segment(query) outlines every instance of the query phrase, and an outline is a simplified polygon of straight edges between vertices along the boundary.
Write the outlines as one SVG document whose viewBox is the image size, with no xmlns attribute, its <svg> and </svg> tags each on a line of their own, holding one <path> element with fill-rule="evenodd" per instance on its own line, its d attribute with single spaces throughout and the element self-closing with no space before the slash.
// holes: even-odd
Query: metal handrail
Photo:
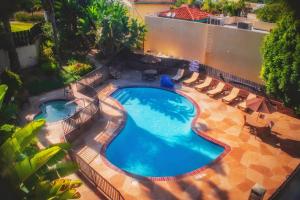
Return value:
<svg viewBox="0 0 300 200">
<path fill-rule="evenodd" d="M 103 194 L 108 198 L 112 200 L 125 200 L 121 193 L 109 182 L 94 169 L 83 159 L 74 152 L 71 149 L 70 155 L 73 161 L 78 165 L 80 172 L 88 178 L 97 188 Z"/>
</svg>

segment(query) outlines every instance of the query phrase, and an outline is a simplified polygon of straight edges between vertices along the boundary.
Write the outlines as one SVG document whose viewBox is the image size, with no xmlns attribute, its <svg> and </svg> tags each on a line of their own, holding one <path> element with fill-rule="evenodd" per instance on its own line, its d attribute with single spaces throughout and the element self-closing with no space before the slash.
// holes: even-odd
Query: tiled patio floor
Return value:
<svg viewBox="0 0 300 200">
<path fill-rule="evenodd" d="M 250 134 L 247 128 L 243 128 L 243 112 L 232 106 L 227 105 L 218 100 L 213 99 L 202 93 L 200 93 L 191 88 L 178 86 L 178 90 L 190 97 L 198 104 L 201 110 L 200 116 L 197 120 L 197 124 L 200 130 L 205 134 L 230 146 L 231 150 L 221 161 L 214 164 L 198 174 L 184 177 L 176 180 L 166 181 L 156 181 L 134 178 L 130 177 L 111 168 L 103 161 L 103 157 L 99 153 L 102 145 L 107 142 L 112 135 L 122 122 L 123 114 L 122 109 L 110 98 L 105 98 L 101 97 L 103 114 L 101 118 L 93 124 L 93 126 L 86 130 L 79 140 L 84 141 L 84 145 L 77 148 L 77 152 L 95 169 L 112 183 L 122 194 L 127 199 L 160 199 L 164 200 L 171 199 L 235 199 L 239 200 L 248 199 L 249 193 L 252 186 L 256 183 L 263 185 L 267 190 L 264 200 L 266 199 L 285 181 L 287 176 L 293 171 L 300 162 L 300 120 L 288 116 L 277 112 L 266 117 L 275 121 L 274 132 L 271 136 L 260 138 L 256 138 Z M 158 82 L 148 83 L 144 83 L 140 82 L 140 77 L 137 72 L 133 72 L 112 83 L 118 86 L 149 84 L 158 86 Z"/>
</svg>

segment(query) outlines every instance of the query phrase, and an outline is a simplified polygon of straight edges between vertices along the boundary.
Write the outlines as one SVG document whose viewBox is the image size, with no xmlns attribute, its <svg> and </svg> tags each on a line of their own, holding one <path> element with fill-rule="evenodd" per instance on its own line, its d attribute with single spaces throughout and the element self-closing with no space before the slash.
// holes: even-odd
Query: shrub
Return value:
<svg viewBox="0 0 300 200">
<path fill-rule="evenodd" d="M 37 95 L 41 93 L 46 92 L 63 87 L 63 83 L 59 80 L 54 80 L 44 79 L 42 80 L 34 80 L 28 83 L 27 87 L 30 94 L 33 95 Z"/>
<path fill-rule="evenodd" d="M 4 70 L 1 75 L 0 78 L 2 83 L 7 85 L 9 89 L 8 90 L 6 96 L 6 100 L 10 101 L 8 100 L 12 99 L 10 98 L 16 96 L 18 92 L 19 92 L 22 87 L 23 83 L 19 75 L 9 70 Z"/>
<path fill-rule="evenodd" d="M 17 21 L 28 22 L 40 22 L 44 21 L 44 14 L 40 12 L 32 13 L 31 13 L 20 11 L 21 12 L 16 12 L 15 14 L 15 18 Z"/>
<path fill-rule="evenodd" d="M 90 64 L 74 61 L 70 61 L 66 67 L 64 69 L 68 72 L 76 76 L 82 76 L 93 70 L 93 68 Z"/>
<path fill-rule="evenodd" d="M 48 74 L 50 73 L 51 75 L 55 73 L 58 69 L 58 66 L 56 62 L 47 61 L 42 63 L 41 64 L 40 66 L 41 68 L 44 73 L 48 73 Z"/>
<path fill-rule="evenodd" d="M 259 9 L 255 12 L 258 18 L 263 21 L 268 22 L 274 23 L 274 22 L 278 21 L 285 12 L 285 8 L 283 7 L 281 3 L 269 3 L 271 4 L 267 4 L 263 7 Z"/>
<path fill-rule="evenodd" d="M 286 15 L 277 24 L 277 26 L 271 33 L 267 35 L 264 41 L 262 48 L 262 53 L 263 61 L 262 66 L 261 75 L 264 80 L 266 84 L 266 89 L 268 93 L 284 101 L 285 105 L 292 107 L 295 111 L 296 114 L 300 115 L 300 54 L 300 22 L 290 15 Z"/>
</svg>

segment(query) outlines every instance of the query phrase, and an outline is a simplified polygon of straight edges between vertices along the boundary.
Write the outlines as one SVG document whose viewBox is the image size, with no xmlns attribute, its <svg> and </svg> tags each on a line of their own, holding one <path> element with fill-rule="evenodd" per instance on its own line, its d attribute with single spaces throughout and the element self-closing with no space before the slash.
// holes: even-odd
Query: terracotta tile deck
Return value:
<svg viewBox="0 0 300 200">
<path fill-rule="evenodd" d="M 267 116 L 275 122 L 274 130 L 274 134 L 270 136 L 261 138 L 256 138 L 250 134 L 247 128 L 243 128 L 243 112 L 232 106 L 227 105 L 218 100 L 213 99 L 202 93 L 200 93 L 191 88 L 178 86 L 178 90 L 193 99 L 199 105 L 201 112 L 196 125 L 203 133 L 230 146 L 231 150 L 223 159 L 197 174 L 184 177 L 179 179 L 167 181 L 155 181 L 136 178 L 131 177 L 113 169 L 104 162 L 103 157 L 99 153 L 102 145 L 109 141 L 109 139 L 122 123 L 123 114 L 122 110 L 110 97 L 106 98 L 102 96 L 109 93 L 107 91 L 101 94 L 103 115 L 90 129 L 86 130 L 80 140 L 84 141 L 85 146 L 77 149 L 78 154 L 88 161 L 92 167 L 111 182 L 122 194 L 127 199 L 161 199 L 165 200 L 170 199 L 235 199 L 240 200 L 248 198 L 251 187 L 256 183 L 263 185 L 267 190 L 264 200 L 266 199 L 285 181 L 287 176 L 293 171 L 300 162 L 300 120 L 288 116 L 277 112 Z M 158 86 L 158 82 L 148 83 L 144 83 L 140 82 L 140 76 L 133 73 L 121 79 L 111 83 L 116 86 L 137 85 L 154 85 Z M 128 76 L 137 78 L 129 78 Z"/>
</svg>

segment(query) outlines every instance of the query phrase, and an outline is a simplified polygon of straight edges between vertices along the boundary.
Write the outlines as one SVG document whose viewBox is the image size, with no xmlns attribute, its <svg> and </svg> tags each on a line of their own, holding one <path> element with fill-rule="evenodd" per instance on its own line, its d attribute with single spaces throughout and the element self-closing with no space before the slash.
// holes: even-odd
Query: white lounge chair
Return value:
<svg viewBox="0 0 300 200">
<path fill-rule="evenodd" d="M 195 89 L 201 91 L 209 87 L 211 84 L 213 80 L 212 77 L 206 77 L 206 80 L 205 78 L 204 82 L 194 86 Z"/>
<path fill-rule="evenodd" d="M 235 99 L 239 96 L 240 90 L 239 88 L 234 87 L 228 95 L 222 98 L 222 101 L 228 104 L 232 103 Z"/>
<path fill-rule="evenodd" d="M 172 78 L 173 81 L 178 81 L 183 77 L 184 73 L 184 69 L 180 68 L 179 70 L 178 68 L 177 74 L 173 77 Z"/>
<path fill-rule="evenodd" d="M 198 79 L 199 75 L 199 73 L 197 72 L 193 72 L 192 76 L 189 78 L 183 81 L 184 84 L 189 85 L 196 81 Z"/>
<path fill-rule="evenodd" d="M 209 96 L 213 97 L 223 92 L 225 89 L 226 84 L 223 82 L 219 82 L 217 86 L 213 89 L 208 91 L 207 94 Z"/>
</svg>

